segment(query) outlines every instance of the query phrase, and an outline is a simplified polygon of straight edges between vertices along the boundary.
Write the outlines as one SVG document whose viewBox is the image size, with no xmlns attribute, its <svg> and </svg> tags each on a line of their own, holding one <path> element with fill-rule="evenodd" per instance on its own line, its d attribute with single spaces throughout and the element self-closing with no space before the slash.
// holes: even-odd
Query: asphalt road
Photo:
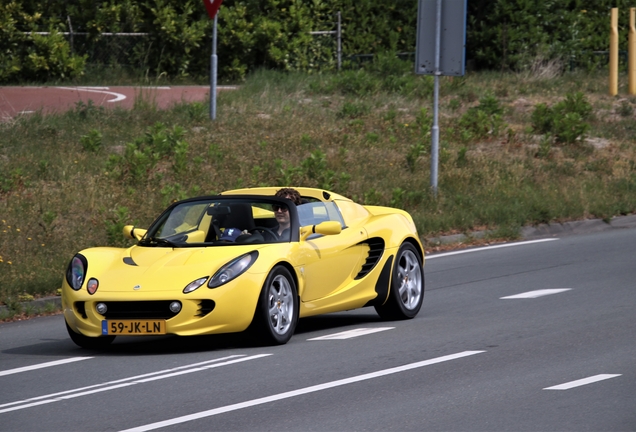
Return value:
<svg viewBox="0 0 636 432">
<path fill-rule="evenodd" d="M 636 431 L 636 322 L 633 311 L 636 300 L 635 229 L 606 232 L 429 256 L 425 267 L 427 288 L 422 311 L 413 321 L 381 322 L 371 308 L 303 320 L 290 343 L 281 347 L 252 347 L 235 337 L 173 338 L 169 337 L 117 340 L 106 353 L 77 349 L 66 335 L 61 315 L 0 325 L 0 431 L 202 430 L 283 431 L 389 430 L 470 431 Z"/>
</svg>

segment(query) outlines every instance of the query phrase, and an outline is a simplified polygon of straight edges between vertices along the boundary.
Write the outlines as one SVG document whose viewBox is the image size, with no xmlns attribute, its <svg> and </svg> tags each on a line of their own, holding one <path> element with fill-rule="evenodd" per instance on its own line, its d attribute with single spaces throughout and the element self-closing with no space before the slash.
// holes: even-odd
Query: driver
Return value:
<svg viewBox="0 0 636 432">
<path fill-rule="evenodd" d="M 289 211 L 286 205 L 273 205 L 272 210 L 274 211 L 276 220 L 279 225 L 272 230 L 277 234 L 279 240 L 286 241 L 290 241 L 290 229 L 291 221 Z M 299 192 L 292 188 L 281 188 L 275 194 L 275 196 L 291 200 L 294 204 L 299 205 L 303 202 Z"/>
</svg>

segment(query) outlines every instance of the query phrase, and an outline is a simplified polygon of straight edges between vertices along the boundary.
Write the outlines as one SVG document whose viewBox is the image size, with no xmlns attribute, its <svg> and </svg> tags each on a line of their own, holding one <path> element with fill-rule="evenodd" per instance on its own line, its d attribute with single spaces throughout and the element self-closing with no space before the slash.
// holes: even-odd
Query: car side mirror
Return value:
<svg viewBox="0 0 636 432">
<path fill-rule="evenodd" d="M 335 235 L 341 233 L 342 228 L 339 222 L 335 221 L 326 221 L 316 225 L 306 226 L 301 228 L 300 235 L 301 240 L 306 240 L 309 236 L 314 234 L 329 235 Z"/>
<path fill-rule="evenodd" d="M 132 239 L 141 240 L 146 233 L 147 231 L 146 229 L 138 228 L 132 225 L 128 225 L 123 227 L 123 233 L 125 238 Z"/>
</svg>

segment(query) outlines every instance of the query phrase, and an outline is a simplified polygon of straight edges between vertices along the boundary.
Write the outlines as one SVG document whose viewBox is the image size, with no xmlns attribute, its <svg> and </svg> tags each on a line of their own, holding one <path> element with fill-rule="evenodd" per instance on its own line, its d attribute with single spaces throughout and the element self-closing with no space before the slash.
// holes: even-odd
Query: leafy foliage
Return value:
<svg viewBox="0 0 636 432">
<path fill-rule="evenodd" d="M 491 136 L 495 137 L 499 135 L 500 131 L 504 125 L 503 117 L 503 109 L 500 105 L 498 100 L 492 95 L 487 95 L 482 98 L 477 106 L 471 108 L 460 118 L 458 130 L 462 140 L 466 142 L 478 139 L 483 139 Z"/>
<path fill-rule="evenodd" d="M 239 82 L 249 72 L 259 68 L 314 71 L 335 69 L 336 63 L 336 44 L 334 35 L 311 35 L 311 31 L 333 31 L 336 27 L 336 13 L 341 12 L 343 33 L 342 46 L 344 65 L 353 69 L 363 67 L 372 74 L 383 76 L 381 81 L 363 74 L 344 76 L 341 85 L 356 93 L 373 91 L 379 85 L 387 90 L 407 94 L 430 91 L 431 84 L 413 87 L 413 81 L 405 78 L 405 74 L 412 74 L 412 59 L 400 68 L 392 59 L 396 53 L 411 53 L 415 50 L 417 21 L 417 0 L 397 0 L 389 3 L 365 0 L 226 0 L 218 13 L 218 50 L 220 79 Z M 85 72 L 89 54 L 105 39 L 105 32 L 145 32 L 150 35 L 145 41 L 124 53 L 127 62 L 141 68 L 145 76 L 179 78 L 208 76 L 212 26 L 201 0 L 110 0 L 106 2 L 51 0 L 44 3 L 33 0 L 11 0 L 0 5 L 0 82 L 15 82 L 75 79 Z M 626 0 L 574 0 L 537 2 L 533 0 L 477 0 L 468 2 L 467 58 L 480 68 L 527 70 L 540 73 L 537 69 L 555 66 L 561 71 L 566 67 L 595 68 L 607 61 L 598 51 L 606 51 L 610 7 L 620 7 L 620 48 L 625 51 L 627 44 L 628 8 L 633 5 Z M 70 31 L 69 22 L 75 32 L 87 32 L 88 36 L 79 54 L 73 51 L 69 39 L 60 32 Z M 100 60 L 115 66 L 123 60 L 113 57 Z M 48 35 L 27 34 L 32 31 L 52 32 Z M 371 67 L 363 60 L 375 55 Z"/>
<path fill-rule="evenodd" d="M 539 2 L 532 0 L 477 0 L 469 2 L 467 50 L 470 58 L 474 59 L 478 67 L 520 70 L 530 69 L 534 61 L 558 58 L 563 60 L 567 66 L 580 66 L 592 69 L 607 60 L 593 51 L 607 51 L 610 9 L 617 6 L 621 11 L 620 21 L 621 49 L 627 49 L 628 10 L 633 4 L 626 0 L 596 0 L 592 2 L 584 0 L 551 0 Z"/>
<path fill-rule="evenodd" d="M 110 155 L 107 165 L 107 169 L 116 178 L 120 178 L 132 183 L 148 179 L 154 172 L 159 161 L 163 159 L 172 159 L 172 167 L 174 172 L 178 174 L 184 172 L 186 168 L 189 144 L 182 139 L 185 133 L 184 128 L 175 125 L 170 131 L 163 123 L 159 122 L 147 129 L 143 137 L 139 137 L 126 144 L 122 155 L 116 154 Z"/>
<path fill-rule="evenodd" d="M 567 94 L 565 99 L 550 107 L 542 103 L 536 105 L 531 117 L 533 130 L 538 133 L 554 135 L 555 141 L 561 143 L 573 143 L 582 138 L 591 127 L 586 121 L 592 115 L 592 107 L 583 93 L 577 92 Z"/>
<path fill-rule="evenodd" d="M 83 74 L 85 63 L 85 57 L 72 54 L 68 43 L 55 26 L 43 20 L 41 13 L 37 12 L 30 14 L 24 11 L 21 4 L 15 0 L 8 3 L 0 3 L 0 82 L 19 81 L 43 81 L 60 78 L 73 78 Z M 39 27 L 48 25 L 45 29 L 51 33 L 47 36 L 26 32 L 42 31 Z"/>
</svg>

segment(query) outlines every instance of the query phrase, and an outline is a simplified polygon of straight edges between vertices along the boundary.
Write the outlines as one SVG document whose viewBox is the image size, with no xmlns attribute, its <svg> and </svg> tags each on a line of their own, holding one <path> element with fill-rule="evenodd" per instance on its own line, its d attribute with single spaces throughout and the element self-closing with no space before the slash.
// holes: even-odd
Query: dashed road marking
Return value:
<svg viewBox="0 0 636 432">
<path fill-rule="evenodd" d="M 532 298 L 532 299 L 544 296 L 551 295 L 564 292 L 571 290 L 571 288 L 560 288 L 558 289 L 548 289 L 536 290 L 518 294 L 499 298 L 502 299 L 527 299 Z"/>
<path fill-rule="evenodd" d="M 543 390 L 566 390 L 577 387 L 586 385 L 605 380 L 621 376 L 621 374 L 601 374 L 582 379 L 573 381 L 566 383 L 546 388 Z"/>
<path fill-rule="evenodd" d="M 0 371 L 0 376 L 4 376 L 33 370 L 55 366 L 90 359 L 94 357 L 75 357 L 59 360 L 27 366 L 22 367 L 8 370 Z"/>
<path fill-rule="evenodd" d="M 396 327 L 379 327 L 377 328 L 360 328 L 342 332 L 324 336 L 308 339 L 309 341 L 324 340 L 343 340 L 374 333 L 393 329 Z"/>
</svg>

